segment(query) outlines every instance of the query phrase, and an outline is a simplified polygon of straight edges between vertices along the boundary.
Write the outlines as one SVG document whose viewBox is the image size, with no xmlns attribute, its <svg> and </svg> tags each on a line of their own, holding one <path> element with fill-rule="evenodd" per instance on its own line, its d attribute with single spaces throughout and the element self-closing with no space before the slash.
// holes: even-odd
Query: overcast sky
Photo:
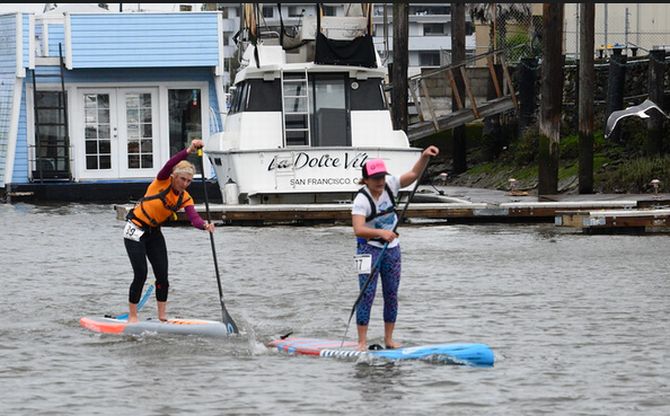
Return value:
<svg viewBox="0 0 670 416">
<path fill-rule="evenodd" d="M 199 11 L 202 3 L 159 3 L 123 2 L 123 11 L 137 11 L 138 5 L 142 10 L 149 11 L 179 11 L 179 4 L 189 4 L 194 6 L 193 11 Z M 0 3 L 0 13 L 17 12 L 29 12 L 37 14 L 41 14 L 46 3 L 24 3 Z M 108 3 L 110 11 L 119 11 L 119 3 Z M 85 3 L 91 5 L 96 5 L 99 3 Z M 69 4 L 67 3 L 55 3 L 58 4 Z"/>
</svg>

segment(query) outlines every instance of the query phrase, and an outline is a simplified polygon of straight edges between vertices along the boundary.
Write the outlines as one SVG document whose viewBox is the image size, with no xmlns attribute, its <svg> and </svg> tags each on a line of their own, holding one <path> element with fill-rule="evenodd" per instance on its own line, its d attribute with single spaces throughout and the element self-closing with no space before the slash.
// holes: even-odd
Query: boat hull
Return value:
<svg viewBox="0 0 670 416">
<path fill-rule="evenodd" d="M 243 203 L 257 204 L 264 203 L 323 203 L 350 200 L 353 193 L 357 192 L 360 187 L 361 167 L 367 160 L 378 158 L 384 159 L 391 174 L 400 175 L 410 170 L 416 162 L 421 153 L 420 148 L 327 147 L 315 148 L 273 149 L 241 151 L 230 150 L 226 151 L 212 150 L 206 151 L 216 171 L 217 178 L 223 195 L 228 193 L 225 188 L 226 184 L 235 183 Z M 239 201 L 224 201 L 224 203 L 233 204 Z"/>
</svg>

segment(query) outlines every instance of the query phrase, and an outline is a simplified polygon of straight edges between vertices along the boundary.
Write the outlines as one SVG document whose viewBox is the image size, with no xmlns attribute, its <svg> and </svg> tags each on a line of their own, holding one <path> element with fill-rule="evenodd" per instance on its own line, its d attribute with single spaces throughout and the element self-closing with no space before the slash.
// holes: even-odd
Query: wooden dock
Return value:
<svg viewBox="0 0 670 416">
<path fill-rule="evenodd" d="M 477 223 L 555 223 L 562 226 L 574 226 L 582 223 L 578 216 L 587 213 L 595 215 L 600 212 L 633 213 L 639 205 L 637 200 L 607 200 L 603 201 L 556 201 L 540 202 L 534 201 L 486 202 L 424 203 L 410 203 L 406 217 L 411 223 L 413 219 L 462 224 Z M 339 223 L 350 224 L 351 216 L 351 204 L 293 204 L 271 205 L 234 205 L 210 204 L 210 213 L 214 222 L 233 225 L 311 224 L 320 223 Z M 115 205 L 116 218 L 123 221 L 132 205 Z M 186 224 L 188 220 L 184 212 L 179 212 L 176 224 Z M 205 218 L 205 205 L 197 204 L 195 209 Z"/>
<path fill-rule="evenodd" d="M 666 208 L 647 208 L 645 209 L 609 210 L 590 211 L 586 210 L 568 211 L 557 212 L 555 219 L 555 225 L 562 227 L 569 227 L 581 229 L 583 233 L 595 234 L 634 233 L 657 232 L 666 232 L 670 231 L 670 209 Z"/>
</svg>

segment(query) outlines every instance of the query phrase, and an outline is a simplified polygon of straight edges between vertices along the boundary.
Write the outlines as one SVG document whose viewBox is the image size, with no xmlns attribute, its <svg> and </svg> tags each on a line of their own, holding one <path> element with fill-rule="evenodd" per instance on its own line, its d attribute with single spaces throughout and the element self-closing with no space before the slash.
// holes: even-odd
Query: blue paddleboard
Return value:
<svg viewBox="0 0 670 416">
<path fill-rule="evenodd" d="M 336 340 L 309 338 L 291 338 L 273 340 L 270 345 L 281 351 L 291 354 L 308 355 L 333 358 L 361 358 L 368 357 L 392 360 L 431 360 L 447 362 L 455 364 L 488 367 L 493 366 L 495 359 L 492 349 L 484 344 L 468 343 L 434 344 L 390 349 L 363 351 L 357 351 L 355 342 L 348 341 L 342 344 L 341 340 Z"/>
</svg>

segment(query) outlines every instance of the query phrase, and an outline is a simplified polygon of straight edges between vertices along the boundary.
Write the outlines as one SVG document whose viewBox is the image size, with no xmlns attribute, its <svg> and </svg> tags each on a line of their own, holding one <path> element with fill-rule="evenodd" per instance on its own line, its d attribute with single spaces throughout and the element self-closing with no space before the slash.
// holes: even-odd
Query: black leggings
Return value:
<svg viewBox="0 0 670 416">
<path fill-rule="evenodd" d="M 147 277 L 148 270 L 146 258 L 148 258 L 152 266 L 156 281 L 156 300 L 163 302 L 167 300 L 169 284 L 168 279 L 168 258 L 165 240 L 161 232 L 160 228 L 148 228 L 138 242 L 124 238 L 124 242 L 134 273 L 134 278 L 129 291 L 129 302 L 133 304 L 139 303 L 143 287 Z"/>
</svg>

